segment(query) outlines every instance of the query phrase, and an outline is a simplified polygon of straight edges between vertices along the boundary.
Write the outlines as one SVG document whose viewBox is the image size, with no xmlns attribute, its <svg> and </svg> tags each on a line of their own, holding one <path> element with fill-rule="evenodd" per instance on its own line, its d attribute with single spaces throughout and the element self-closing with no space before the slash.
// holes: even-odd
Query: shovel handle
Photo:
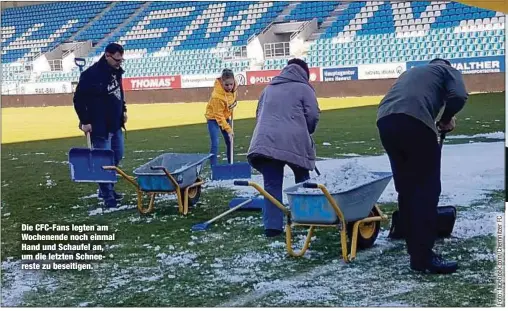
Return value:
<svg viewBox="0 0 508 311">
<path fill-rule="evenodd" d="M 86 64 L 86 60 L 83 58 L 75 58 L 74 63 L 75 61 L 75 65 L 79 67 L 80 72 L 84 71 L 83 70 L 83 68 Z"/>
<path fill-rule="evenodd" d="M 87 145 L 89 149 L 92 149 L 91 139 L 90 134 L 90 132 L 86 132 Z"/>
<path fill-rule="evenodd" d="M 206 222 L 208 224 L 210 224 L 223 217 L 233 212 L 250 203 L 254 200 L 251 198 L 241 203 L 225 212 L 217 216 Z"/>
<path fill-rule="evenodd" d="M 233 164 L 234 162 L 234 158 L 233 160 L 234 154 L 234 137 L 231 137 L 230 146 L 230 164 Z M 231 113 L 231 127 L 234 133 L 234 121 L 233 110 Z"/>
<path fill-rule="evenodd" d="M 317 189 L 318 188 L 318 184 L 314 183 L 305 182 L 304 184 L 303 182 L 303 188 L 313 189 Z"/>
<path fill-rule="evenodd" d="M 321 174 L 321 173 L 316 165 L 314 169 L 316 173 L 319 177 Z"/>
</svg>

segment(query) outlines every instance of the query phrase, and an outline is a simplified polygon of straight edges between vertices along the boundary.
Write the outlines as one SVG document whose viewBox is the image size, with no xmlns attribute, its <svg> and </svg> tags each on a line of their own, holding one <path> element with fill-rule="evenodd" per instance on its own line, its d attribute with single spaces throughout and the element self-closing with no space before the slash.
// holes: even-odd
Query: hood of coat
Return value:
<svg viewBox="0 0 508 311">
<path fill-rule="evenodd" d="M 308 85 L 312 87 L 309 82 L 309 78 L 306 72 L 303 68 L 296 64 L 290 64 L 283 69 L 278 76 L 274 77 L 270 83 L 271 85 L 275 85 L 287 83 L 292 82 L 303 83 Z"/>
<path fill-rule="evenodd" d="M 215 80 L 213 91 L 211 96 L 214 98 L 227 101 L 227 103 L 232 103 L 236 99 L 237 91 L 238 85 L 237 87 L 236 81 L 232 92 L 226 92 L 223 88 L 220 77 Z"/>
</svg>

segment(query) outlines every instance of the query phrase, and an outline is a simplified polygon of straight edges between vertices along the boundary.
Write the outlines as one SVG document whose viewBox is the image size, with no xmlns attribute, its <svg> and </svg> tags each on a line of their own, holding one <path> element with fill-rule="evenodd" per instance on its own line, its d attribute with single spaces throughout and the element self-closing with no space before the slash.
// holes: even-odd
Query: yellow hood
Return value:
<svg viewBox="0 0 508 311">
<path fill-rule="evenodd" d="M 211 97 L 225 102 L 227 106 L 228 105 L 232 104 L 236 100 L 237 94 L 237 86 L 236 81 L 232 92 L 226 92 L 222 86 L 220 78 L 217 78 L 214 84 L 214 88 Z"/>
<path fill-rule="evenodd" d="M 226 92 L 223 88 L 219 77 L 215 81 L 214 88 L 212 92 L 211 97 L 207 105 L 206 110 L 205 117 L 209 120 L 216 120 L 221 128 L 231 134 L 232 129 L 227 120 L 232 117 L 232 111 L 230 107 L 236 101 L 237 97 L 237 85 L 236 81 L 232 92 Z"/>
</svg>

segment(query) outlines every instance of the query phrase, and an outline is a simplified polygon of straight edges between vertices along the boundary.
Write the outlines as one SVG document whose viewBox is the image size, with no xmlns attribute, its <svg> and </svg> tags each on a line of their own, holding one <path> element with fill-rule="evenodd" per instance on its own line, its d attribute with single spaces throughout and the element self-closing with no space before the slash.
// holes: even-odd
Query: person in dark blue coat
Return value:
<svg viewBox="0 0 508 311">
<path fill-rule="evenodd" d="M 127 119 L 127 112 L 122 83 L 122 77 L 124 70 L 120 67 L 123 60 L 124 49 L 120 44 L 112 43 L 106 47 L 104 55 L 94 64 L 82 72 L 74 96 L 74 107 L 79 119 L 81 130 L 86 133 L 90 133 L 93 148 L 109 149 L 113 150 L 115 155 L 115 165 L 119 165 L 124 153 L 124 141 L 122 129 Z M 121 196 L 115 192 L 113 183 L 99 183 L 99 197 L 103 199 L 107 207 L 116 207 Z"/>
</svg>

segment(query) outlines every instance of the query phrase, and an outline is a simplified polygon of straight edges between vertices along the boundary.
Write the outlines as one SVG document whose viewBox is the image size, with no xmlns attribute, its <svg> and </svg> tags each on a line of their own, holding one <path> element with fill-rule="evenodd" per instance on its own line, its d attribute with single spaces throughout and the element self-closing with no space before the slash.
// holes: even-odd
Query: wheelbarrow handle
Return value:
<svg viewBox="0 0 508 311">
<path fill-rule="evenodd" d="M 167 169 L 163 166 L 150 166 L 150 169 L 153 170 L 164 170 Z"/>
<path fill-rule="evenodd" d="M 314 183 L 307 183 L 307 182 L 303 184 L 303 188 L 317 189 L 318 188 L 318 184 Z"/>
<path fill-rule="evenodd" d="M 234 185 L 239 186 L 249 186 L 249 182 L 247 181 L 239 180 L 235 180 L 234 183 Z"/>
<path fill-rule="evenodd" d="M 251 181 L 239 180 L 235 180 L 233 185 L 240 186 L 250 186 L 254 188 L 273 204 L 283 212 L 286 216 L 290 216 L 290 212 L 281 202 L 276 199 L 269 193 L 256 183 Z"/>
</svg>

